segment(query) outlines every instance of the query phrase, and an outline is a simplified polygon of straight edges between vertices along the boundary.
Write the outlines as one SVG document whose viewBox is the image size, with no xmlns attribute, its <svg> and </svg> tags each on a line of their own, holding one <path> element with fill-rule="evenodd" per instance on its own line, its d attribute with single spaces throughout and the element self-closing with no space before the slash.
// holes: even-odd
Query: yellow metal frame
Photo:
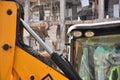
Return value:
<svg viewBox="0 0 120 80">
<path fill-rule="evenodd" d="M 39 60 L 32 56 L 28 53 L 23 50 L 15 45 L 16 39 L 16 33 L 17 9 L 18 8 L 16 4 L 13 2 L 4 1 L 0 1 L 0 80 L 18 80 L 20 77 L 23 80 L 68 80 L 67 78 L 60 73 L 50 67 Z"/>
<path fill-rule="evenodd" d="M 0 1 L 0 80 L 10 80 L 12 70 L 14 58 L 15 48 L 15 44 L 16 28 L 16 18 L 17 20 L 16 16 L 17 12 L 16 14 L 17 7 L 16 4 L 12 2 L 8 2 Z M 7 50 L 4 50 L 3 48 L 5 44 L 8 44 L 11 48 Z"/>
</svg>

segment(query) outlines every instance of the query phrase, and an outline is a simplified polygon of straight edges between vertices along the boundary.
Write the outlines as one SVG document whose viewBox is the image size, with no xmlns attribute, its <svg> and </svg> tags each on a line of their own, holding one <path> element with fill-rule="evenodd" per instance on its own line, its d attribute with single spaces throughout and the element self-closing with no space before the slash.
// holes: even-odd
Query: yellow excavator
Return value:
<svg viewBox="0 0 120 80">
<path fill-rule="evenodd" d="M 89 24 L 78 24 L 74 25 L 69 28 L 67 33 L 68 37 L 68 43 L 66 44 L 68 49 L 68 60 L 52 50 L 52 49 L 47 46 L 44 42 L 31 28 L 24 20 L 23 15 L 24 17 L 24 12 L 22 6 L 19 2 L 18 0 L 0 0 L 0 80 L 120 80 L 120 39 L 120 21 L 112 21 L 99 23 Z M 52 61 L 59 67 L 60 71 L 57 70 L 52 67 L 48 60 L 38 53 L 37 53 L 29 46 L 24 43 L 23 38 L 23 31 L 24 27 L 33 37 L 49 54 Z"/>
<path fill-rule="evenodd" d="M 24 13 L 22 6 L 19 2 L 18 0 L 0 0 L 0 80 L 82 80 L 72 66 L 66 59 L 59 55 L 46 45 L 42 40 L 30 27 L 23 19 Z M 59 72 L 50 65 L 46 59 L 39 54 L 37 53 L 31 48 L 25 44 L 24 45 L 23 36 L 23 28 L 25 28 L 38 42 L 41 46 L 45 48 L 45 50 L 50 54 L 50 58 L 54 61 L 53 62 L 62 70 Z"/>
</svg>

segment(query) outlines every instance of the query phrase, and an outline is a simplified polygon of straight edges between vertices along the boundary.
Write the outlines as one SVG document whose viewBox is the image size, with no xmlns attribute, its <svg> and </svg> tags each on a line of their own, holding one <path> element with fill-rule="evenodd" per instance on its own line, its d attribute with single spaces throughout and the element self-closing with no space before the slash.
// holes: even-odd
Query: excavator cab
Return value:
<svg viewBox="0 0 120 80">
<path fill-rule="evenodd" d="M 120 21 L 108 21 L 110 22 L 105 22 L 89 24 L 78 24 L 71 26 L 68 30 L 67 34 L 69 38 L 69 44 L 68 48 L 69 52 L 68 58 L 69 60 L 72 64 L 83 80 L 120 80 L 120 44 Z"/>
</svg>

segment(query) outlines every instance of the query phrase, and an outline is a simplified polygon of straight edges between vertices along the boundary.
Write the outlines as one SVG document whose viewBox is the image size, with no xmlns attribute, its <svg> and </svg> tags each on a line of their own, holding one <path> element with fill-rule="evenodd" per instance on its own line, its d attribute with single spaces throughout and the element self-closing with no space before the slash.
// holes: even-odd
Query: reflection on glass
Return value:
<svg viewBox="0 0 120 80">
<path fill-rule="evenodd" d="M 115 69 L 116 66 L 116 74 L 120 75 L 120 66 L 119 68 L 120 62 L 120 35 L 109 35 L 107 36 L 100 36 L 88 38 L 81 38 L 77 39 L 77 42 L 79 46 L 75 48 L 78 48 L 76 52 L 77 56 L 75 58 L 75 67 L 82 78 L 84 80 L 114 80 L 112 79 L 114 75 L 113 76 L 113 72 Z M 116 77 L 117 79 L 115 80 L 120 80 L 120 77 Z"/>
</svg>

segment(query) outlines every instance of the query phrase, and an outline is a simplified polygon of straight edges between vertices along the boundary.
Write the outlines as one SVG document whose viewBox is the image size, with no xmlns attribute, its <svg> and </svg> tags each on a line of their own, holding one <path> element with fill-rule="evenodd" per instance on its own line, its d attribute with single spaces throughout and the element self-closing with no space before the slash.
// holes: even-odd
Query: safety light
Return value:
<svg viewBox="0 0 120 80">
<path fill-rule="evenodd" d="M 85 36 L 88 37 L 93 37 L 94 36 L 94 32 L 92 31 L 87 31 L 86 33 L 85 31 Z"/>
<path fill-rule="evenodd" d="M 80 31 L 74 31 L 72 32 L 74 37 L 81 37 L 82 36 L 82 32 Z"/>
</svg>

